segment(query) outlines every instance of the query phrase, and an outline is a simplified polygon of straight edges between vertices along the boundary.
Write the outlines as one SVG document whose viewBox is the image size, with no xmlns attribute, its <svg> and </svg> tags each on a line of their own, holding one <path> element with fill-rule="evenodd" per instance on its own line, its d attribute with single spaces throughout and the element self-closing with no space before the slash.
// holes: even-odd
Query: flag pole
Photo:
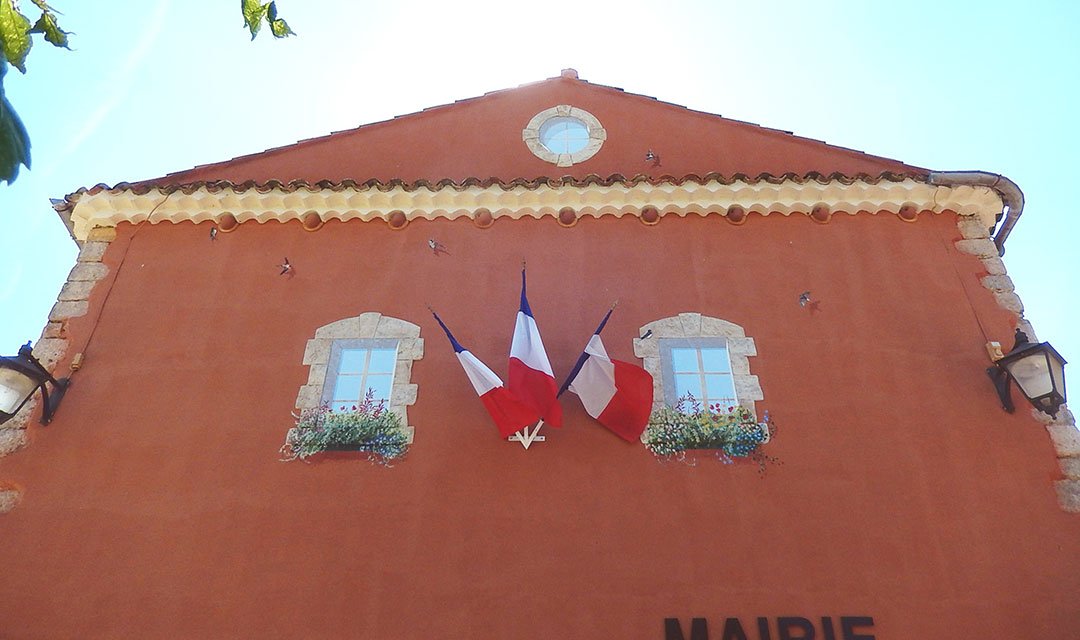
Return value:
<svg viewBox="0 0 1080 640">
<path fill-rule="evenodd" d="M 529 432 L 530 427 L 526 426 L 508 438 L 508 441 L 516 441 L 520 442 L 525 450 L 529 448 L 536 437 L 536 434 L 539 430 L 539 426 L 543 424 L 543 420 L 541 418 L 535 431 L 530 435 Z M 522 282 L 522 294 L 523 300 L 525 295 L 526 259 L 523 255 L 521 262 Z"/>
<path fill-rule="evenodd" d="M 539 432 L 544 423 L 542 416 L 533 429 L 530 434 L 531 427 L 527 426 L 508 438 L 509 441 L 516 441 L 521 442 L 523 448 L 527 450 L 533 442 L 540 442 L 545 441 L 544 436 L 538 436 Z M 527 261 L 523 255 L 521 262 L 522 280 L 522 300 L 524 300 L 526 285 L 526 271 Z"/>
<path fill-rule="evenodd" d="M 542 418 L 537 425 L 535 430 L 530 434 L 528 425 L 507 438 L 512 441 L 519 440 L 526 449 L 535 441 L 544 441 L 545 437 L 536 435 L 543 424 Z M 447 326 L 438 315 L 430 304 L 426 304 L 426 306 L 445 333 L 455 352 L 459 358 L 461 353 L 466 351 L 462 345 L 455 338 Z M 497 378 L 482 362 L 476 361 L 490 373 Z M 474 360 L 476 356 L 471 356 Z M 494 419 L 494 412 L 492 416 Z"/>
<path fill-rule="evenodd" d="M 427 304 L 426 306 L 445 333 L 456 353 L 464 350 L 454 337 L 449 329 L 441 319 L 430 304 Z"/>
<path fill-rule="evenodd" d="M 581 369 L 588 357 L 588 355 L 584 350 L 564 381 L 556 395 L 558 399 L 568 388 Z M 600 334 L 606 325 L 611 314 L 617 306 L 619 301 L 617 299 L 611 306 L 593 334 L 596 335 Z"/>
</svg>

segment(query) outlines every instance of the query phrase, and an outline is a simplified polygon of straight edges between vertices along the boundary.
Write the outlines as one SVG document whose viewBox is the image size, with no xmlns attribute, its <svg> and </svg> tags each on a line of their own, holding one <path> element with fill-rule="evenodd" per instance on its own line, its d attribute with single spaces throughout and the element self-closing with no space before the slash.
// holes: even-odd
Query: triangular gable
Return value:
<svg viewBox="0 0 1080 640">
<path fill-rule="evenodd" d="M 928 171 L 899 162 L 690 109 L 578 79 L 575 71 L 565 70 L 561 76 L 314 139 L 145 181 L 141 185 L 174 185 L 216 180 L 263 183 L 272 180 L 287 182 L 401 180 L 405 182 L 496 178 L 503 182 L 549 176 L 621 176 L 756 175 L 810 174 L 877 175 L 887 172 L 923 177 Z M 522 140 L 522 131 L 536 114 L 559 105 L 569 105 L 595 115 L 606 131 L 606 139 L 595 156 L 572 166 L 557 166 L 536 156 Z M 659 160 L 646 158 L 650 149 Z"/>
</svg>

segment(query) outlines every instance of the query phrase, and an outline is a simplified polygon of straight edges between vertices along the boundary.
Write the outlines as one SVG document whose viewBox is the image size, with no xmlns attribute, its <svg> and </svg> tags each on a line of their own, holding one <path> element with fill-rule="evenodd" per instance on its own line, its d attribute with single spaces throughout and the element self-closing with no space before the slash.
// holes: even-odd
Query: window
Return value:
<svg viewBox="0 0 1080 640">
<path fill-rule="evenodd" d="M 737 399 L 726 342 L 725 338 L 673 338 L 660 340 L 661 361 L 668 365 L 664 367 L 663 376 L 670 376 L 671 380 L 665 380 L 665 403 L 673 406 L 682 398 L 690 397 L 705 406 L 717 404 L 725 408 L 737 404 Z"/>
<path fill-rule="evenodd" d="M 567 116 L 560 116 L 546 120 L 539 130 L 539 138 L 541 143 L 550 151 L 555 154 L 572 154 L 582 150 L 589 142 L 588 126 L 579 119 Z"/>
<path fill-rule="evenodd" d="M 361 401 L 370 388 L 376 400 L 384 400 L 388 410 L 399 415 L 403 424 L 408 425 L 407 408 L 416 402 L 417 386 L 410 381 L 413 362 L 423 357 L 424 340 L 420 336 L 420 326 L 371 311 L 357 316 L 336 321 L 318 328 L 313 338 L 307 342 L 302 362 L 309 367 L 307 383 L 301 387 L 296 400 L 296 408 L 300 410 L 317 408 L 326 402 L 334 411 L 347 410 Z M 409 425 L 410 439 L 411 443 L 412 429 Z"/>
<path fill-rule="evenodd" d="M 336 411 L 347 411 L 361 402 L 370 390 L 374 400 L 390 404 L 395 369 L 398 339 L 354 339 L 350 340 L 335 340 L 332 344 L 326 379 L 324 383 L 322 401 Z"/>
<path fill-rule="evenodd" d="M 753 339 L 746 336 L 742 327 L 727 321 L 694 313 L 683 313 L 678 315 L 654 321 L 642 326 L 640 335 L 648 337 L 634 339 L 634 354 L 643 360 L 643 367 L 652 374 L 654 381 L 654 410 L 666 404 L 672 405 L 689 393 L 704 404 L 719 403 L 724 408 L 738 404 L 756 415 L 755 402 L 764 398 L 757 376 L 750 374 L 749 357 L 756 356 L 756 347 Z"/>
<path fill-rule="evenodd" d="M 540 159 L 564 168 L 588 160 L 599 151 L 606 137 L 606 132 L 596 117 L 582 109 L 568 105 L 557 105 L 535 115 L 522 131 L 522 138 L 529 150 Z"/>
</svg>

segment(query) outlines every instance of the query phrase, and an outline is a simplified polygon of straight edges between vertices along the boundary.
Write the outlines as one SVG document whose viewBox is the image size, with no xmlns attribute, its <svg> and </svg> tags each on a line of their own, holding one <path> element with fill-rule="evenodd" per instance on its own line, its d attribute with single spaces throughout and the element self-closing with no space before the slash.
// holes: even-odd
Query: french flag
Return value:
<svg viewBox="0 0 1080 640">
<path fill-rule="evenodd" d="M 526 274 L 523 266 L 520 306 L 517 316 L 510 352 L 508 372 L 508 387 L 515 396 L 539 415 L 548 424 L 554 427 L 562 427 L 562 411 L 557 399 L 557 385 L 541 337 L 526 296 Z"/>
<path fill-rule="evenodd" d="M 637 442 L 648 423 L 653 401 L 653 378 L 646 370 L 633 364 L 610 359 L 599 336 L 614 309 L 607 312 L 558 394 L 568 389 L 578 394 L 587 413 L 617 435 L 630 442 Z"/>
<path fill-rule="evenodd" d="M 466 374 L 497 427 L 501 435 L 505 438 L 537 422 L 539 418 L 538 414 L 511 394 L 496 374 L 470 352 L 460 345 L 438 315 L 433 310 L 433 315 L 446 334 Z"/>
</svg>

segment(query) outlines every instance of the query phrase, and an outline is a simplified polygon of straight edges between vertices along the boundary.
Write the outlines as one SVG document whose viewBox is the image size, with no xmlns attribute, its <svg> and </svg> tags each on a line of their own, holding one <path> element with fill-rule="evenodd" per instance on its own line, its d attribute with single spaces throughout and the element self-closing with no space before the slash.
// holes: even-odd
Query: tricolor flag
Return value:
<svg viewBox="0 0 1080 640">
<path fill-rule="evenodd" d="M 508 372 L 508 387 L 511 393 L 534 411 L 549 425 L 560 428 L 562 424 L 562 411 L 557 399 L 557 388 L 555 379 L 534 318 L 526 296 L 526 274 L 523 266 L 521 295 L 510 352 Z"/>
<path fill-rule="evenodd" d="M 458 343 L 442 320 L 432 311 L 433 315 L 446 334 L 466 374 L 503 437 L 507 437 L 537 422 L 539 418 L 538 414 L 513 396 L 494 372 Z"/>
<path fill-rule="evenodd" d="M 578 395 L 587 413 L 616 434 L 630 442 L 637 442 L 648 423 L 653 401 L 653 377 L 639 366 L 609 358 L 599 335 L 611 314 L 610 309 L 593 335 L 559 393 L 569 389 Z"/>
</svg>

